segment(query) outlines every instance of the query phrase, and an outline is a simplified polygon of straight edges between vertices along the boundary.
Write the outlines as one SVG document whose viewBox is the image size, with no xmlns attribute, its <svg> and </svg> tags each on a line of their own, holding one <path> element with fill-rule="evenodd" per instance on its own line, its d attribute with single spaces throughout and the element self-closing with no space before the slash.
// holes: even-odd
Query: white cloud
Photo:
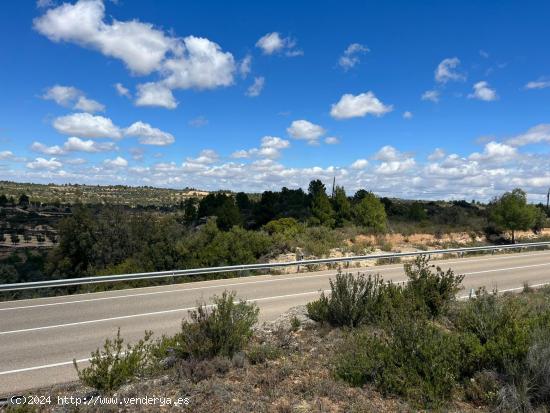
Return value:
<svg viewBox="0 0 550 413">
<path fill-rule="evenodd" d="M 80 96 L 75 104 L 74 109 L 75 109 L 90 113 L 101 112 L 105 111 L 105 106 L 102 104 L 94 100 L 86 98 L 85 96 Z"/>
<path fill-rule="evenodd" d="M 236 65 L 231 53 L 222 51 L 221 47 L 208 39 L 192 36 L 176 37 L 161 30 L 148 23 L 144 23 L 137 20 L 121 21 L 115 19 L 105 21 L 105 6 L 102 0 L 81 0 L 73 4 L 66 3 L 50 10 L 34 20 L 34 29 L 55 42 L 68 42 L 99 51 L 104 55 L 122 60 L 132 73 L 138 75 L 148 75 L 155 71 L 162 77 L 160 81 L 166 89 L 211 89 L 232 84 Z M 141 102 L 145 105 L 155 105 L 171 108 L 176 102 L 172 99 L 163 99 L 160 105 L 156 103 L 158 99 L 148 102 L 144 96 Z"/>
<path fill-rule="evenodd" d="M 114 125 L 111 119 L 101 116 L 93 115 L 86 113 L 77 113 L 56 118 L 53 123 L 54 128 L 59 132 L 63 134 L 91 138 L 109 138 L 118 139 L 122 137 L 122 133 L 118 127 Z"/>
<path fill-rule="evenodd" d="M 539 80 L 535 81 L 531 81 L 529 82 L 525 85 L 525 89 L 542 89 L 550 87 L 550 80 Z"/>
<path fill-rule="evenodd" d="M 109 168 L 122 168 L 128 166 L 128 161 L 125 159 L 119 156 L 115 157 L 117 158 L 111 159 L 105 159 L 103 162 L 104 165 Z"/>
<path fill-rule="evenodd" d="M 380 174 L 397 174 L 412 169 L 416 164 L 414 158 L 408 158 L 402 161 L 391 161 L 383 162 L 376 168 L 376 172 Z"/>
<path fill-rule="evenodd" d="M 163 107 L 169 109 L 175 109 L 178 105 L 178 104 L 173 95 L 171 90 L 162 83 L 154 82 L 148 82 L 148 83 L 137 85 L 137 96 L 135 102 L 136 106 L 150 106 Z"/>
<path fill-rule="evenodd" d="M 31 169 L 42 170 L 53 170 L 61 168 L 63 166 L 61 162 L 60 162 L 55 158 L 51 158 L 48 160 L 40 157 L 38 158 L 37 158 L 33 161 L 26 164 L 27 167 Z"/>
<path fill-rule="evenodd" d="M 112 151 L 118 149 L 112 142 L 100 143 L 90 140 L 83 140 L 77 137 L 69 137 L 62 147 L 58 145 L 48 146 L 39 142 L 34 142 L 31 146 L 31 150 L 48 155 L 53 155 L 57 156 L 64 155 L 70 152 L 85 152 L 92 153 Z"/>
<path fill-rule="evenodd" d="M 175 138 L 172 134 L 165 132 L 157 128 L 152 127 L 150 124 L 139 121 L 132 124 L 132 125 L 125 129 L 124 133 L 128 136 L 134 136 L 138 137 L 141 144 L 148 145 L 164 146 L 169 145 L 175 142 Z"/>
<path fill-rule="evenodd" d="M 381 116 L 393 110 L 393 105 L 385 105 L 375 96 L 373 92 L 369 91 L 355 96 L 351 94 L 344 94 L 341 98 L 338 103 L 332 105 L 330 114 L 333 118 L 340 119 L 345 119 L 357 117 L 363 117 L 367 115 Z"/>
<path fill-rule="evenodd" d="M 413 113 L 409 111 L 405 111 L 403 114 L 403 118 L 406 119 L 412 119 L 413 117 Z"/>
<path fill-rule="evenodd" d="M 63 146 L 64 152 L 80 152 L 95 153 L 112 151 L 117 149 L 116 145 L 111 142 L 105 142 L 101 143 L 91 140 L 83 140 L 77 137 L 69 137 Z"/>
<path fill-rule="evenodd" d="M 239 74 L 240 72 L 242 79 L 246 78 L 251 71 L 252 57 L 250 54 L 247 54 L 240 63 L 239 66 Z"/>
<path fill-rule="evenodd" d="M 310 122 L 304 119 L 293 121 L 287 129 L 287 133 L 293 138 L 302 140 L 306 140 L 310 143 L 316 143 L 320 137 L 326 133 L 325 129 L 319 125 Z"/>
<path fill-rule="evenodd" d="M 177 39 L 165 36 L 163 32 L 154 28 L 153 25 L 135 20 L 125 22 L 114 20 L 109 24 L 104 21 L 105 15 L 105 7 L 102 0 L 81 0 L 73 4 L 66 3 L 49 11 L 34 20 L 34 28 L 39 32 L 55 42 L 65 41 L 98 50 L 107 56 L 121 59 L 133 73 L 145 75 L 159 68 L 166 54 L 170 51 L 179 51 L 181 47 Z"/>
<path fill-rule="evenodd" d="M 123 85 L 120 83 L 116 83 L 114 86 L 119 96 L 123 96 L 129 98 L 131 98 L 131 94 L 128 88 L 127 88 Z"/>
<path fill-rule="evenodd" d="M 480 56 L 486 59 L 489 58 L 489 53 L 484 50 L 479 50 L 479 52 Z"/>
<path fill-rule="evenodd" d="M 295 40 L 288 37 L 284 38 L 277 32 L 273 32 L 267 34 L 262 37 L 257 41 L 256 46 L 262 50 L 263 54 L 269 55 L 280 52 L 286 49 L 286 55 L 290 57 L 299 56 L 304 53 L 300 50 L 294 48 L 296 44 Z"/>
<path fill-rule="evenodd" d="M 531 128 L 524 133 L 513 137 L 508 139 L 506 143 L 513 146 L 522 146 L 542 142 L 550 142 L 550 124 L 540 124 Z"/>
<path fill-rule="evenodd" d="M 422 94 L 421 99 L 431 101 L 436 103 L 439 102 L 440 93 L 436 90 L 427 90 Z"/>
<path fill-rule="evenodd" d="M 255 97 L 260 95 L 262 90 L 263 90 L 265 83 L 265 78 L 263 77 L 255 77 L 252 85 L 248 87 L 247 92 L 246 90 L 246 95 L 250 97 Z"/>
<path fill-rule="evenodd" d="M 48 155 L 61 155 L 65 153 L 65 151 L 60 146 L 56 145 L 52 146 L 48 146 L 42 143 L 38 142 L 34 142 L 31 146 L 31 150 Z"/>
<path fill-rule="evenodd" d="M 493 101 L 498 99 L 498 96 L 495 90 L 490 88 L 488 82 L 484 81 L 480 81 L 473 85 L 474 92 L 468 95 L 469 98 L 473 98 L 485 101 Z"/>
<path fill-rule="evenodd" d="M 368 160 L 364 159 L 359 159 L 354 162 L 350 166 L 352 169 L 359 170 L 366 168 L 368 165 Z"/>
<path fill-rule="evenodd" d="M 486 161 L 505 162 L 510 160 L 514 158 L 518 155 L 516 148 L 507 144 L 491 141 L 485 145 L 483 153 L 472 153 L 468 158 L 475 161 Z"/>
<path fill-rule="evenodd" d="M 3 150 L 5 151 L 0 151 L 0 160 L 4 160 L 13 158 L 14 156 L 13 152 L 8 150 Z"/>
<path fill-rule="evenodd" d="M 216 151 L 215 151 L 211 149 L 204 149 L 206 150 L 202 150 L 197 158 L 187 158 L 186 161 L 187 163 L 192 164 L 206 165 L 215 163 L 219 160 L 219 156 Z"/>
<path fill-rule="evenodd" d="M 47 100 L 53 100 L 58 104 L 65 107 L 71 107 L 74 109 L 90 113 L 101 112 L 105 110 L 105 106 L 97 101 L 90 99 L 88 99 L 82 91 L 74 87 L 70 86 L 55 85 L 47 89 L 46 93 L 42 97 Z"/>
<path fill-rule="evenodd" d="M 54 101 L 58 104 L 62 106 L 68 106 L 72 104 L 82 93 L 80 90 L 74 87 L 70 86 L 55 85 L 50 87 L 42 97 L 45 99 Z"/>
<path fill-rule="evenodd" d="M 340 143 L 340 142 L 339 138 L 333 136 L 329 136 L 324 139 L 324 142 L 331 145 Z"/>
<path fill-rule="evenodd" d="M 219 87 L 232 85 L 234 80 L 233 77 L 236 67 L 234 59 L 231 53 L 222 51 L 219 45 L 205 38 L 201 38 L 193 36 L 184 37 L 184 44 L 185 44 L 183 56 L 169 59 L 163 64 L 163 69 L 168 75 L 164 82 L 169 88 L 184 89 L 213 89 Z"/>
<path fill-rule="evenodd" d="M 433 161 L 439 160 L 445 157 L 445 151 L 441 148 L 437 148 L 428 156 L 428 160 Z"/>
<path fill-rule="evenodd" d="M 361 61 L 360 60 L 359 56 L 370 51 L 367 47 L 358 43 L 352 43 L 347 47 L 342 56 L 340 56 L 338 63 L 346 71 L 352 68 Z"/>
<path fill-rule="evenodd" d="M 451 81 L 465 80 L 465 76 L 455 70 L 460 63 L 460 60 L 456 57 L 451 58 L 447 58 L 440 62 L 435 71 L 435 80 L 440 83 L 445 83 Z"/>
<path fill-rule="evenodd" d="M 232 153 L 231 158 L 241 159 L 248 158 L 255 156 L 263 158 L 271 159 L 275 159 L 281 157 L 281 150 L 290 147 L 290 142 L 286 140 L 279 137 L 269 136 L 264 136 L 261 141 L 261 144 L 259 148 L 254 148 L 247 150 L 239 150 Z"/>
<path fill-rule="evenodd" d="M 385 145 L 387 146 L 384 146 L 375 154 L 374 159 L 381 161 L 395 161 L 400 159 L 402 155 L 397 149 L 389 145 Z"/>
</svg>

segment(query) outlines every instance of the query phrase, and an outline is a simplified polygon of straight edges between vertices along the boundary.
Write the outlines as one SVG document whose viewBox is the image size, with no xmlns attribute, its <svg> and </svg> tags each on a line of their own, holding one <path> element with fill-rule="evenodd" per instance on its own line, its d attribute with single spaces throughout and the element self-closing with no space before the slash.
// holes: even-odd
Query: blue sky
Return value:
<svg viewBox="0 0 550 413">
<path fill-rule="evenodd" d="M 283 1 L 275 3 L 81 0 L 77 2 L 43 1 L 6 2 L 1 17 L 0 47 L 2 51 L 0 106 L 0 179 L 41 182 L 146 185 L 256 191 L 302 186 L 315 177 L 331 183 L 333 176 L 350 191 L 365 187 L 382 195 L 406 197 L 486 199 L 518 185 L 526 189 L 533 201 L 542 200 L 550 184 L 550 168 L 547 164 L 550 135 L 550 55 L 548 51 L 550 4 L 546 2 L 415 1 L 351 2 L 322 1 L 312 4 Z"/>
</svg>

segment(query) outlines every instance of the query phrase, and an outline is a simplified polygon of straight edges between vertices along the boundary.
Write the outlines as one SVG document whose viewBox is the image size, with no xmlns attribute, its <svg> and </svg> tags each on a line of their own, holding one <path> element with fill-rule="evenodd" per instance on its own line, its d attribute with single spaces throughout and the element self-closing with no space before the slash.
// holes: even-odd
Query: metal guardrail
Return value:
<svg viewBox="0 0 550 413">
<path fill-rule="evenodd" d="M 393 253 L 332 258 L 293 261 L 285 262 L 252 264 L 212 267 L 168 271 L 141 273 L 101 276 L 94 276 L 77 278 L 6 284 L 0 284 L 0 292 L 44 288 L 49 288 L 67 286 L 135 280 L 173 277 L 228 272 L 236 272 L 250 270 L 258 270 L 285 267 L 358 261 L 368 260 L 387 259 L 415 256 L 474 252 L 529 248 L 533 247 L 550 246 L 550 242 L 538 242 L 504 245 L 460 248 L 433 250 L 399 253 Z"/>
</svg>

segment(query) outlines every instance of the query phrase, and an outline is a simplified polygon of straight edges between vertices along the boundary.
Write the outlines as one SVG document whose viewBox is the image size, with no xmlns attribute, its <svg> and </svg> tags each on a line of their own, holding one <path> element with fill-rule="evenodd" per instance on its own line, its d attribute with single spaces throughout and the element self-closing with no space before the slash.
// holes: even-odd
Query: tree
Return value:
<svg viewBox="0 0 550 413">
<path fill-rule="evenodd" d="M 338 227 L 342 227 L 346 221 L 348 221 L 351 217 L 351 205 L 345 191 L 343 187 L 336 186 L 334 194 L 334 198 L 332 200 L 333 207 L 335 212 L 335 225 Z"/>
<path fill-rule="evenodd" d="M 18 205 L 22 207 L 26 207 L 30 204 L 30 200 L 28 196 L 24 193 L 20 195 Z"/>
<path fill-rule="evenodd" d="M 515 232 L 519 230 L 528 230 L 534 226 L 536 217 L 536 207 L 527 203 L 526 193 L 522 190 L 517 188 L 512 191 L 504 193 L 500 198 L 496 198 L 490 205 L 489 214 L 489 220 L 499 229 L 506 231 L 511 231 L 512 243 L 515 243 Z"/>
<path fill-rule="evenodd" d="M 187 198 L 183 203 L 184 219 L 185 223 L 189 224 L 194 222 L 197 218 L 198 213 L 197 209 L 198 199 L 194 197 L 190 197 L 192 198 Z"/>
<path fill-rule="evenodd" d="M 9 202 L 8 199 L 5 194 L 1 194 L 3 195 L 0 195 L 0 207 L 6 206 L 8 203 Z"/>
<path fill-rule="evenodd" d="M 241 224 L 241 218 L 234 197 L 221 193 L 214 193 L 208 195 L 200 201 L 198 213 L 198 218 L 213 216 L 215 216 L 218 227 L 223 230 L 229 230 L 232 226 Z"/>
<path fill-rule="evenodd" d="M 545 211 L 545 207 L 543 206 L 536 206 L 535 209 L 535 217 L 533 225 L 530 229 L 536 234 L 540 234 L 542 230 L 546 227 L 547 221 L 547 215 Z"/>
<path fill-rule="evenodd" d="M 10 237 L 12 244 L 16 245 L 17 244 L 20 242 L 19 235 L 16 233 L 11 233 Z"/>
<path fill-rule="evenodd" d="M 362 198 L 353 208 L 353 214 L 356 224 L 377 232 L 382 232 L 386 230 L 387 226 L 387 218 L 384 206 L 380 200 L 373 194 L 370 192 Z"/>
<path fill-rule="evenodd" d="M 0 284 L 7 284 L 16 283 L 18 280 L 18 273 L 16 269 L 13 265 L 4 264 L 0 264 Z"/>
<path fill-rule="evenodd" d="M 312 218 L 312 223 L 324 225 L 330 227 L 331 227 L 335 224 L 334 213 L 330 201 L 326 193 L 325 185 L 319 180 L 314 180 L 310 182 L 308 191 L 309 193 Z"/>
</svg>

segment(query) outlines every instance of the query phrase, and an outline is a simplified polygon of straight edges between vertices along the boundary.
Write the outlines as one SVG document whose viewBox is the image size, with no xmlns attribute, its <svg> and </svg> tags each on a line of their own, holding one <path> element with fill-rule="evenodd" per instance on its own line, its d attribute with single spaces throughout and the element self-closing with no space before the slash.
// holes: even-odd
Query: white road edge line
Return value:
<svg viewBox="0 0 550 413">
<path fill-rule="evenodd" d="M 205 289 L 221 288 L 235 286 L 286 281 L 311 278 L 324 277 L 331 274 L 320 274 L 297 276 L 265 280 L 247 281 L 239 283 L 233 283 L 196 287 L 176 289 L 143 293 L 130 294 L 77 300 L 51 303 L 30 305 L 4 308 L 0 308 L 0 312 L 3 311 L 28 309 L 45 307 L 72 304 L 119 299 L 131 298 L 136 297 L 193 291 Z M 492 257 L 476 260 L 466 259 L 452 261 L 440 260 L 434 261 L 448 264 L 471 262 L 479 262 L 514 258 L 518 258 L 518 253 L 513 255 L 501 257 Z M 401 269 L 402 265 L 377 269 L 376 272 L 390 271 L 394 269 Z M 534 254 L 522 254 L 524 258 L 543 255 L 550 255 L 547 253 L 538 253 Z M 357 270 L 368 271 L 372 271 L 376 266 L 372 267 L 356 268 Z M 45 297 L 41 299 L 47 299 L 53 297 Z M 472 273 L 464 273 L 467 274 L 474 274 Z"/>
<path fill-rule="evenodd" d="M 74 326 L 119 320 L 126 319 L 150 316 L 173 313 L 178 312 L 194 310 L 198 308 L 196 306 L 192 307 L 180 308 L 153 312 L 143 313 L 120 316 L 108 318 L 84 321 L 62 324 L 37 327 L 7 331 L 1 331 L 0 335 L 4 335 L 27 332 Z M 247 302 L 254 302 L 274 299 L 278 299 L 306 295 L 319 294 L 321 290 L 307 292 L 260 298 L 244 300 Z M 213 307 L 212 303 L 204 306 L 207 307 Z M 331 290 L 325 290 L 326 293 Z"/>
<path fill-rule="evenodd" d="M 66 365 L 72 364 L 74 361 L 68 361 L 66 362 L 62 362 L 44 365 L 31 367 L 5 371 L 0 372 L 0 375 L 4 375 L 13 374 L 43 369 L 56 367 L 60 367 Z M 523 286 L 521 287 L 510 288 L 498 291 L 500 293 L 522 290 L 525 288 Z M 540 283 L 529 286 L 529 287 L 534 288 L 550 285 L 550 282 L 543 282 L 545 283 Z M 90 358 L 84 358 L 75 361 L 78 363 L 86 362 L 90 360 Z M 465 299 L 470 298 L 470 295 L 464 295 L 457 298 L 459 299 Z M 324 290 L 324 292 L 328 292 L 331 290 Z M 319 291 L 316 292 L 319 293 Z"/>
</svg>

